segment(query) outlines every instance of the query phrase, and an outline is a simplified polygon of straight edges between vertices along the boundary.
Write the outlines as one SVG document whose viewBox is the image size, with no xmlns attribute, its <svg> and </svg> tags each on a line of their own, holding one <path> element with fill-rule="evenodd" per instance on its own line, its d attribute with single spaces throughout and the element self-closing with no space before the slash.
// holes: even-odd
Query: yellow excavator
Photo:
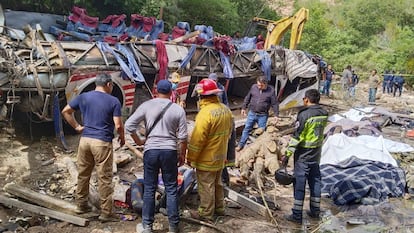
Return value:
<svg viewBox="0 0 414 233">
<path fill-rule="evenodd" d="M 252 23 L 253 24 L 266 27 L 267 31 L 265 41 L 264 49 L 269 49 L 273 45 L 279 45 L 281 42 L 287 30 L 291 29 L 291 33 L 290 40 L 289 49 L 295 49 L 300 41 L 305 22 L 308 20 L 309 14 L 309 10 L 305 8 L 302 8 L 292 16 L 286 17 L 276 21 L 255 17 L 253 18 Z M 249 27 L 247 33 L 249 33 L 251 27 Z"/>
</svg>

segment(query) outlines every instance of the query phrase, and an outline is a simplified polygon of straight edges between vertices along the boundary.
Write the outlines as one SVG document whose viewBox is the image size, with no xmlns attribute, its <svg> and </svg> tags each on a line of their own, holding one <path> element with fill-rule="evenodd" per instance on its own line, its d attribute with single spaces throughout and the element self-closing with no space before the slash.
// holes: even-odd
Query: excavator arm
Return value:
<svg viewBox="0 0 414 233">
<path fill-rule="evenodd" d="M 252 19 L 256 24 L 267 27 L 267 32 L 264 49 L 269 49 L 273 45 L 279 45 L 288 29 L 291 29 L 291 35 L 290 40 L 289 49 L 296 49 L 297 44 L 300 42 L 301 37 L 305 22 L 308 20 L 309 14 L 309 9 L 301 8 L 295 15 L 288 17 L 283 18 L 277 21 L 274 21 L 256 17 Z"/>
</svg>

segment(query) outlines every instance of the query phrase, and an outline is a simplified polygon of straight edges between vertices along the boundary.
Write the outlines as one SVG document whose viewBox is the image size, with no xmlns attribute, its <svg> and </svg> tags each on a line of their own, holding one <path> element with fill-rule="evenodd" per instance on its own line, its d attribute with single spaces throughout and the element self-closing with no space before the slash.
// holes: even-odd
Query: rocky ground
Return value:
<svg viewBox="0 0 414 233">
<path fill-rule="evenodd" d="M 219 218 L 214 224 L 215 230 L 211 227 L 183 220 L 180 227 L 183 232 L 412 232 L 414 228 L 414 204 L 410 195 L 403 198 L 395 198 L 386 203 L 365 208 L 357 207 L 335 207 L 328 198 L 323 198 L 322 207 L 325 211 L 323 221 L 314 221 L 305 217 L 305 223 L 301 226 L 289 223 L 283 220 L 283 215 L 289 213 L 293 202 L 291 186 L 283 186 L 275 183 L 272 174 L 267 174 L 264 184 L 264 193 L 269 201 L 269 207 L 272 214 L 271 218 L 264 217 L 242 206 L 229 201 L 229 206 L 226 210 L 226 216 Z M 53 135 L 53 129 L 44 125 L 33 125 L 31 132 L 19 122 L 15 121 L 13 125 L 3 122 L 0 138 L 0 187 L 12 181 L 34 191 L 68 201 L 73 203 L 73 196 L 74 186 L 64 160 L 68 158 L 76 160 L 76 148 L 79 135 L 66 135 L 66 140 L 73 152 L 65 151 Z M 75 233 L 133 233 L 137 223 L 141 221 L 139 214 L 118 206 L 116 210 L 120 217 L 130 217 L 136 220 L 123 220 L 113 223 L 100 223 L 95 216 L 91 218 L 88 226 L 82 227 L 59 221 L 49 217 L 34 214 L 26 210 L 18 208 L 10 208 L 0 204 L 0 232 L 19 232 L 44 233 L 48 232 Z M 331 114 L 357 106 L 364 106 L 367 102 L 367 86 L 362 82 L 357 89 L 357 98 L 353 101 L 342 101 L 338 86 L 333 86 L 333 96 L 329 98 L 323 97 L 321 102 L 329 109 Z M 379 93 L 378 105 L 386 107 L 392 111 L 410 114 L 413 110 L 414 96 L 411 91 L 406 90 L 401 98 L 397 98 Z M 132 182 L 135 178 L 135 173 L 142 171 L 142 161 L 126 148 L 122 148 L 120 152 L 132 155 L 132 160 L 124 166 L 118 168 L 116 175 L 122 180 Z M 238 193 L 247 193 L 260 199 L 260 190 L 255 184 L 243 185 L 233 178 L 230 187 Z M 402 140 L 410 145 L 414 145 L 412 140 L 405 137 L 401 138 L 400 127 L 396 126 L 384 129 L 385 137 L 396 140 Z M 197 194 L 192 194 L 181 207 L 183 218 L 187 216 L 188 210 L 197 208 Z M 168 222 L 166 217 L 159 213 L 154 224 L 155 232 L 168 232 Z M 414 159 L 413 154 L 393 155 L 402 161 L 402 166 L 408 171 L 413 170 L 412 163 Z M 367 215 L 372 216 L 371 222 L 363 224 L 357 220 Z M 284 112 L 286 117 L 295 112 Z M 234 169 L 231 173 L 238 174 L 238 170 Z M 274 208 L 274 201 L 280 208 Z M 305 203 L 306 210 L 308 199 Z"/>
</svg>

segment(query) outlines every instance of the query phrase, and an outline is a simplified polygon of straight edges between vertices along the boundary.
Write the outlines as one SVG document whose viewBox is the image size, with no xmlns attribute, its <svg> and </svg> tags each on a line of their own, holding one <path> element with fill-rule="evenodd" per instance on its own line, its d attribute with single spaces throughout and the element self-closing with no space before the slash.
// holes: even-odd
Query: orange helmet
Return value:
<svg viewBox="0 0 414 233">
<path fill-rule="evenodd" d="M 216 82 L 210 79 L 204 78 L 195 86 L 195 91 L 200 95 L 211 95 L 220 93 L 223 90 L 220 90 L 217 86 Z"/>
</svg>

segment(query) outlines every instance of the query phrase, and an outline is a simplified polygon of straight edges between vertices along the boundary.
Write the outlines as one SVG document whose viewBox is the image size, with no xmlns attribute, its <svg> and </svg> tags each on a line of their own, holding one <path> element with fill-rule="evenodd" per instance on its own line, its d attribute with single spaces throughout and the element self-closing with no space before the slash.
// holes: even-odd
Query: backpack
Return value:
<svg viewBox="0 0 414 233">
<path fill-rule="evenodd" d="M 352 77 L 352 83 L 355 84 L 353 85 L 358 84 L 359 80 L 359 78 L 357 74 L 353 74 Z"/>
</svg>

